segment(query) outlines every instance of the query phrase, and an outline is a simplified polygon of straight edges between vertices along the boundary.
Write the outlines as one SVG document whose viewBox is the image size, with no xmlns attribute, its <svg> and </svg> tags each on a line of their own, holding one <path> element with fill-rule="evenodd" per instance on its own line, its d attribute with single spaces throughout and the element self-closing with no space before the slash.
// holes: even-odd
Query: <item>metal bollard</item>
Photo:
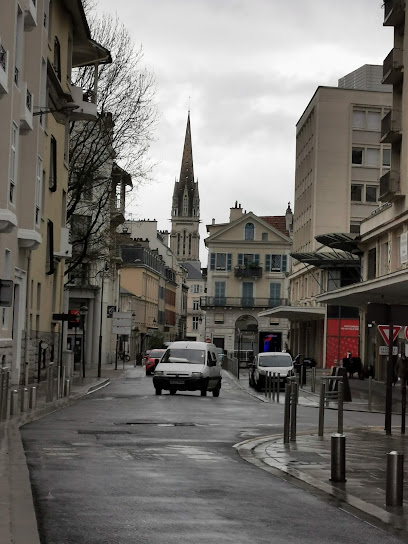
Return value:
<svg viewBox="0 0 408 544">
<path fill-rule="evenodd" d="M 343 434 L 337 433 L 331 434 L 331 481 L 336 482 L 346 482 L 346 473 L 345 448 L 346 438 Z"/>
<path fill-rule="evenodd" d="M 285 393 L 284 416 L 284 442 L 285 444 L 289 443 L 290 423 L 290 409 L 291 387 L 291 382 L 287 382 L 285 385 Z"/>
<path fill-rule="evenodd" d="M 292 384 L 291 405 L 290 416 L 290 441 L 296 441 L 296 429 L 297 407 L 298 387 L 298 383 L 296 379 Z"/>
<path fill-rule="evenodd" d="M 64 393 L 65 384 L 66 374 L 66 370 L 65 365 L 63 365 L 62 370 L 61 387 L 61 398 L 64 396 L 65 392 Z"/>
<path fill-rule="evenodd" d="M 270 373 L 268 373 L 268 396 L 269 400 L 271 400 L 272 392 L 272 388 L 273 384 L 272 379 L 272 374 Z"/>
<path fill-rule="evenodd" d="M 12 416 L 17 414 L 18 412 L 18 390 L 13 390 L 11 391 L 10 406 L 10 415 Z"/>
<path fill-rule="evenodd" d="M 340 380 L 338 384 L 338 432 L 339 434 L 343 434 L 343 424 L 344 404 L 343 405 L 344 398 L 344 385 L 342 380 Z"/>
<path fill-rule="evenodd" d="M 34 410 L 36 409 L 37 399 L 37 388 L 36 386 L 32 386 L 29 391 L 29 408 Z"/>
<path fill-rule="evenodd" d="M 66 377 L 65 382 L 64 395 L 67 397 L 71 396 L 70 395 L 70 379 Z"/>
<path fill-rule="evenodd" d="M 50 362 L 47 368 L 47 387 L 46 402 L 52 402 L 53 400 L 53 393 L 54 380 L 53 371 L 54 363 Z"/>
<path fill-rule="evenodd" d="M 319 415 L 318 432 L 318 436 L 323 436 L 324 434 L 324 413 L 325 405 L 324 407 L 326 390 L 326 385 L 324 381 L 322 381 L 320 394 L 319 409 Z"/>
<path fill-rule="evenodd" d="M 0 420 L 6 420 L 8 416 L 8 401 L 9 395 L 10 379 L 10 375 L 8 367 L 4 367 L 2 373 L 2 381 L 1 385 L 2 389 L 2 395 L 0 407 Z"/>
<path fill-rule="evenodd" d="M 396 451 L 392 451 L 387 454 L 387 468 L 386 491 L 386 506 L 403 506 L 403 489 L 404 467 L 404 455 Z"/>
<path fill-rule="evenodd" d="M 368 393 L 368 410 L 371 411 L 372 409 L 372 376 L 369 376 Z"/>
<path fill-rule="evenodd" d="M 276 399 L 279 404 L 280 401 L 279 397 L 280 395 L 280 375 L 278 372 L 277 377 L 277 384 Z"/>
<path fill-rule="evenodd" d="M 312 367 L 311 372 L 312 370 L 311 379 L 311 392 L 315 393 L 316 381 L 316 367 Z"/>
<path fill-rule="evenodd" d="M 276 387 L 276 375 L 275 371 L 272 375 L 272 399 L 275 403 Z"/>
<path fill-rule="evenodd" d="M 28 407 L 29 393 L 28 388 L 24 387 L 25 388 L 21 389 L 20 406 L 20 411 L 23 412 L 27 411 Z"/>
</svg>

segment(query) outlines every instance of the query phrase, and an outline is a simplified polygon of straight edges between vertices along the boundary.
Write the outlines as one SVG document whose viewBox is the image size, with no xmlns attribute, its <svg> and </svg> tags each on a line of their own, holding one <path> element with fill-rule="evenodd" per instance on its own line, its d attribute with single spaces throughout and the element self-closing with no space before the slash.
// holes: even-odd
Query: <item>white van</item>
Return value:
<svg viewBox="0 0 408 544">
<path fill-rule="evenodd" d="M 249 377 L 249 382 L 250 386 L 254 387 L 257 391 L 261 391 L 265 386 L 265 380 L 266 374 L 275 374 L 279 375 L 280 388 L 284 386 L 287 376 L 294 376 L 294 367 L 292 358 L 290 354 L 286 352 L 266 352 L 258 354 L 254 362 L 250 368 Z"/>
<path fill-rule="evenodd" d="M 178 341 L 170 344 L 154 371 L 153 384 L 155 388 L 156 395 L 161 395 L 162 390 L 168 390 L 172 396 L 178 391 L 200 391 L 202 396 L 206 396 L 207 391 L 211 391 L 214 397 L 218 397 L 221 389 L 221 366 L 217 356 L 216 348 L 213 344 L 204 342 L 188 341 Z"/>
</svg>

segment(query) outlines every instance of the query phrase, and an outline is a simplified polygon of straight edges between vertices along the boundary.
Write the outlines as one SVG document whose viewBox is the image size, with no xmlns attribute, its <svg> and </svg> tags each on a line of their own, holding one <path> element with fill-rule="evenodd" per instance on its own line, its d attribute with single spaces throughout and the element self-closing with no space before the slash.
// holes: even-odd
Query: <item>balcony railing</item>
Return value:
<svg viewBox="0 0 408 544">
<path fill-rule="evenodd" d="M 262 267 L 260 266 L 236 266 L 234 269 L 234 276 L 238 278 L 261 278 L 262 276 Z"/>
<path fill-rule="evenodd" d="M 380 191 L 379 200 L 383 202 L 389 202 L 393 200 L 397 197 L 401 195 L 400 184 L 400 173 L 396 170 L 389 171 L 380 178 Z"/>
<path fill-rule="evenodd" d="M 399 48 L 393 48 L 385 59 L 383 63 L 383 75 L 382 84 L 395 84 L 401 81 L 403 77 L 403 50 Z"/>
<path fill-rule="evenodd" d="M 401 139 L 401 120 L 402 116 L 400 110 L 392 109 L 384 116 L 381 122 L 381 143 L 392 143 L 397 141 Z"/>
<path fill-rule="evenodd" d="M 208 309 L 213 307 L 236 308 L 265 308 L 265 309 L 288 304 L 288 299 L 276 298 L 241 297 L 223 297 L 205 296 L 200 298 L 200 305 L 201 309 Z"/>
<path fill-rule="evenodd" d="M 405 0 L 384 0 L 384 19 L 383 26 L 396 26 L 403 23 L 405 16 Z"/>
</svg>

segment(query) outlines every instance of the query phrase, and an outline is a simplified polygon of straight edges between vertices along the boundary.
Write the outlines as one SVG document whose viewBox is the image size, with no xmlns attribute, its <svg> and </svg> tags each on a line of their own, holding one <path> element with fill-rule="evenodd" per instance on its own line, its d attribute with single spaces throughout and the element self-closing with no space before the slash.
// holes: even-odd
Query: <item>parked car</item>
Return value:
<svg viewBox="0 0 408 544">
<path fill-rule="evenodd" d="M 149 375 L 153 373 L 156 367 L 163 355 L 166 350 L 164 349 L 154 349 L 148 352 L 150 353 L 147 356 L 145 364 L 146 375 Z"/>
<path fill-rule="evenodd" d="M 280 387 L 284 386 L 287 377 L 294 375 L 294 367 L 292 358 L 290 354 L 286 352 L 264 352 L 257 355 L 249 371 L 249 382 L 250 386 L 254 387 L 258 392 L 265 388 L 265 378 L 267 373 L 275 374 L 279 374 Z"/>
<path fill-rule="evenodd" d="M 200 391 L 202 396 L 207 396 L 207 391 L 211 391 L 214 397 L 218 397 L 221 389 L 221 366 L 217 356 L 216 349 L 214 345 L 210 343 L 194 341 L 178 341 L 172 343 L 167 349 L 156 368 L 154 373 L 153 382 L 155 389 L 156 395 L 161 395 L 162 390 L 169 390 L 170 394 L 174 395 L 178 390 L 183 391 Z"/>
</svg>

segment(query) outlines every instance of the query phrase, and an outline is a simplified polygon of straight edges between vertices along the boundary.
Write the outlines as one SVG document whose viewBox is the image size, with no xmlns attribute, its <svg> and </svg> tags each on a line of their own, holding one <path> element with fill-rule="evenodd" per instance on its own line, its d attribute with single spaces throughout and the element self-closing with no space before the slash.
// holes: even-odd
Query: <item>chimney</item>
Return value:
<svg viewBox="0 0 408 544">
<path fill-rule="evenodd" d="M 238 204 L 236 200 L 235 205 L 233 208 L 230 208 L 230 222 L 232 222 L 240 218 L 242 215 L 243 209 L 242 211 L 241 204 Z"/>
</svg>

